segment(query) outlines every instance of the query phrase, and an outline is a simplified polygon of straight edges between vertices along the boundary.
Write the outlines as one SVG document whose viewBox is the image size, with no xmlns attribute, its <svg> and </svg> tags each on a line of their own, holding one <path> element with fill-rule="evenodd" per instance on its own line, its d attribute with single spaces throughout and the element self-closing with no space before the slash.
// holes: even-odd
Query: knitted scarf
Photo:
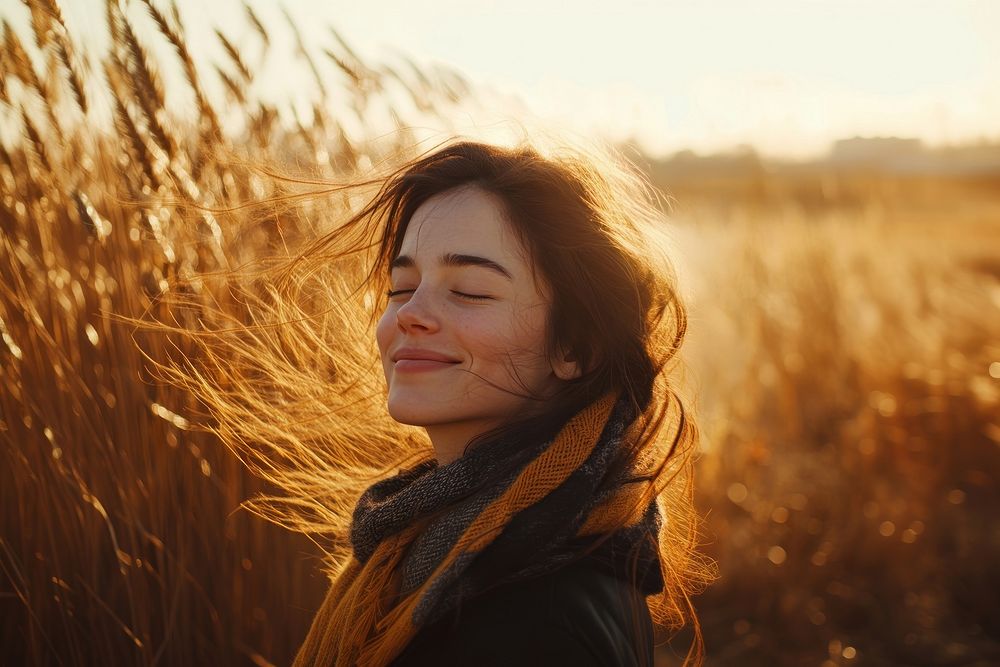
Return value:
<svg viewBox="0 0 1000 667">
<path fill-rule="evenodd" d="M 464 600 L 502 583 L 524 579 L 555 570 L 575 558 L 598 537 L 608 537 L 594 552 L 596 563 L 606 563 L 616 575 L 623 571 L 614 564 L 627 553 L 638 554 L 638 586 L 646 596 L 663 590 L 656 540 L 661 520 L 655 501 L 642 504 L 650 480 L 635 469 L 613 474 L 611 465 L 636 421 L 628 404 L 609 395 L 588 406 L 568 421 L 551 441 L 534 445 L 519 467 L 509 468 L 509 449 L 494 444 L 476 448 L 444 467 L 429 459 L 371 486 L 360 499 L 354 512 L 350 535 L 354 554 L 332 585 L 295 660 L 294 665 L 389 665 L 419 630 L 457 608 Z"/>
</svg>

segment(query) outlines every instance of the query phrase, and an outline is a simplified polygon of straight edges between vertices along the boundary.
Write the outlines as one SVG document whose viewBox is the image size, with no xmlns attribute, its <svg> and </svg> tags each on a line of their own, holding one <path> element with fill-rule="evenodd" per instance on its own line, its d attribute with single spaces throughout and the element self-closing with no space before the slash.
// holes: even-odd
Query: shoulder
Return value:
<svg viewBox="0 0 1000 667">
<path fill-rule="evenodd" d="M 439 665 L 475 664 L 480 665 L 639 665 L 639 642 L 645 643 L 647 656 L 652 652 L 652 627 L 644 599 L 630 584 L 581 562 L 527 581 L 500 586 L 466 602 L 461 609 L 422 631 L 397 661 L 398 665 L 434 664 Z"/>
</svg>

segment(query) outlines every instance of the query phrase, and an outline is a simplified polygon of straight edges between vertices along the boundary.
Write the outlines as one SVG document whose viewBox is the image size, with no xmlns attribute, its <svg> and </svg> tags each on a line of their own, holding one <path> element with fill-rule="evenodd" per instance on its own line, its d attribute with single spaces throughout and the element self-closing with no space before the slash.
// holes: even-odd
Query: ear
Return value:
<svg viewBox="0 0 1000 667">
<path fill-rule="evenodd" d="M 582 375 L 582 369 L 574 354 L 560 346 L 550 360 L 554 375 L 561 380 L 565 381 L 578 378 Z"/>
</svg>

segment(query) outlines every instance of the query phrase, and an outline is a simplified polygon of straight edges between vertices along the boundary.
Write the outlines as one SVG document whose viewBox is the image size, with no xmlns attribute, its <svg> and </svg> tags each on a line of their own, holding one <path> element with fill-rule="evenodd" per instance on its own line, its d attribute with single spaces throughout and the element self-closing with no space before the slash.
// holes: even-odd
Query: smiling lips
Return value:
<svg viewBox="0 0 1000 667">
<path fill-rule="evenodd" d="M 413 348 L 402 348 L 392 355 L 395 372 L 417 372 L 443 369 L 460 363 L 460 361 L 442 354 L 433 351 Z"/>
</svg>

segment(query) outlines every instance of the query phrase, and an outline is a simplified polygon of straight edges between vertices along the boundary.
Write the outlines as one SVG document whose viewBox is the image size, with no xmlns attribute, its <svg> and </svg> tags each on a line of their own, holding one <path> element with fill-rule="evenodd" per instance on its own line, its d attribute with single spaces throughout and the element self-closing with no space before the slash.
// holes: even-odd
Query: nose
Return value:
<svg viewBox="0 0 1000 667">
<path fill-rule="evenodd" d="M 414 331 L 433 332 L 440 328 L 439 314 L 431 296 L 427 291 L 418 288 L 410 295 L 409 299 L 398 308 L 396 312 L 397 325 L 403 332 Z"/>
</svg>

